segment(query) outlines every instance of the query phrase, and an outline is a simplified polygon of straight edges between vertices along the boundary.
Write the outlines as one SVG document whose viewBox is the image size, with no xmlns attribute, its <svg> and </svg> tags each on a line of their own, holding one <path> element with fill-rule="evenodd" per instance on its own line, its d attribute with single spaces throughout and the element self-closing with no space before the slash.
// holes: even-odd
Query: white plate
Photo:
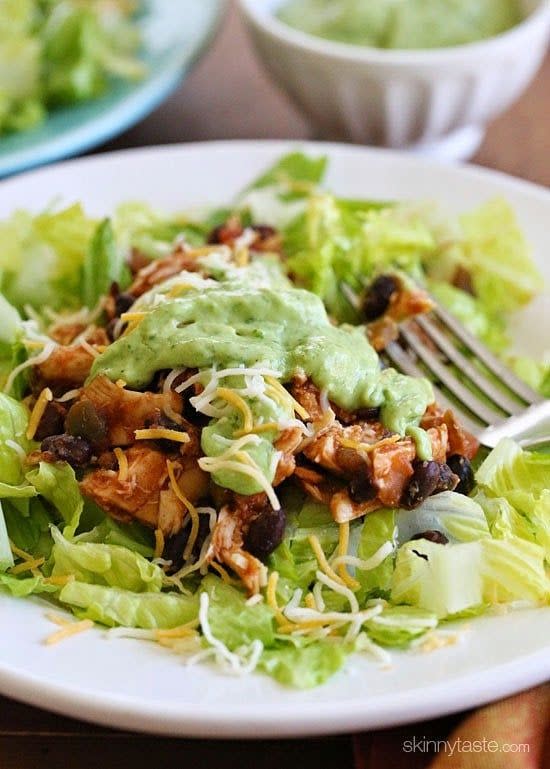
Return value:
<svg viewBox="0 0 550 769">
<path fill-rule="evenodd" d="M 457 644 L 431 653 L 393 653 L 393 668 L 383 671 L 371 660 L 355 655 L 342 672 L 321 688 L 301 693 L 281 687 L 265 676 L 230 677 L 205 666 L 186 668 L 174 654 L 155 645 L 127 639 L 106 640 L 101 629 L 70 639 L 55 647 L 45 647 L 41 642 L 52 629 L 40 601 L 20 600 L 0 595 L 0 690 L 3 694 L 58 712 L 112 726 L 182 736 L 225 737 L 275 737 L 322 734 L 388 726 L 438 716 L 480 704 L 542 682 L 550 676 L 550 609 L 524 610 L 501 616 L 471 620 Z M 154 148 L 88 158 L 28 174 L 0 184 L 0 218 L 19 206 L 39 211 L 59 194 L 65 201 L 81 200 L 93 214 L 106 214 L 120 201 L 139 198 L 171 211 L 203 203 L 224 203 L 291 145 L 277 142 L 236 142 Z M 550 274 L 550 265 L 545 259 L 550 208 L 550 194 L 542 189 L 492 173 L 471 168 L 448 167 L 400 154 L 335 145 L 306 145 L 308 152 L 329 154 L 331 160 L 328 186 L 339 194 L 361 197 L 436 199 L 455 211 L 474 206 L 495 195 L 504 195 L 514 206 L 547 278 Z M 540 352 L 547 337 L 550 308 L 547 300 L 516 325 L 521 348 Z"/>
</svg>

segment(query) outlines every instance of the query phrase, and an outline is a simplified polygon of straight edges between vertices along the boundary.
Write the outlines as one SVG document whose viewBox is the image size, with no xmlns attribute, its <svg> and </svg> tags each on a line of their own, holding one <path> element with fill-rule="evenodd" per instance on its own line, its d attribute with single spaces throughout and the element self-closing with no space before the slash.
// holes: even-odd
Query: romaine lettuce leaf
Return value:
<svg viewBox="0 0 550 769">
<path fill-rule="evenodd" d="M 58 462 L 54 464 L 40 462 L 39 467 L 27 473 L 27 479 L 36 489 L 41 496 L 53 505 L 65 523 L 64 536 L 70 538 L 74 536 L 79 523 L 84 503 L 74 471 L 67 462 Z"/>
<path fill-rule="evenodd" d="M 0 503 L 0 572 L 4 572 L 9 568 L 14 565 L 14 560 L 10 545 L 8 533 L 1 500 Z"/>
<path fill-rule="evenodd" d="M 384 646 L 403 648 L 407 647 L 413 640 L 420 637 L 438 625 L 438 619 L 434 613 L 411 606 L 388 606 L 380 613 L 365 623 L 365 629 L 368 635 L 374 642 Z"/>
<path fill-rule="evenodd" d="M 121 546 L 80 542 L 74 543 L 66 539 L 56 527 L 52 527 L 52 535 L 55 543 L 52 550 L 52 575 L 72 575 L 77 581 L 120 588 L 137 593 L 144 592 L 161 592 L 163 573 L 159 566 L 152 563 L 139 554 Z"/>
<path fill-rule="evenodd" d="M 255 640 L 260 640 L 265 647 L 272 645 L 274 640 L 274 620 L 273 611 L 264 603 L 253 606 L 246 606 L 246 595 L 240 590 L 230 585 L 226 584 L 219 578 L 213 575 L 208 575 L 202 580 L 200 591 L 208 593 L 209 601 L 208 619 L 213 635 L 220 640 L 231 650 L 250 643 Z"/>
<path fill-rule="evenodd" d="M 373 556 L 385 542 L 394 542 L 397 533 L 395 510 L 386 509 L 376 511 L 366 516 L 362 525 L 357 554 L 359 558 L 366 560 Z M 377 568 L 369 571 L 357 570 L 354 577 L 361 583 L 362 593 L 369 597 L 386 597 L 389 593 L 394 565 L 394 555 L 390 554 Z"/>
<path fill-rule="evenodd" d="M 63 310 L 81 306 L 81 269 L 96 223 L 85 215 L 81 206 L 76 204 L 57 212 L 45 212 L 36 216 L 22 211 L 15 212 L 10 219 L 0 223 L 0 242 L 2 246 L 0 253 L 0 288 L 8 300 L 20 310 L 28 303 L 39 309 L 45 306 Z"/>
<path fill-rule="evenodd" d="M 149 592 L 135 593 L 124 589 L 74 581 L 65 584 L 58 596 L 61 603 L 68 605 L 80 617 L 89 619 L 108 626 L 119 626 L 149 629 L 170 629 L 189 622 L 198 616 L 198 601 L 196 597 L 173 593 L 157 593 Z"/>
<path fill-rule="evenodd" d="M 29 414 L 27 407 L 22 403 L 3 393 L 0 393 L 0 483 L 16 486 L 20 484 L 24 477 L 21 459 L 17 450 L 14 446 L 19 446 L 26 454 L 30 448 L 30 443 L 26 437 Z"/>
<path fill-rule="evenodd" d="M 55 593 L 59 588 L 53 585 L 45 583 L 43 578 L 39 576 L 30 577 L 26 576 L 20 577 L 15 576 L 5 573 L 0 573 L 0 589 L 8 590 L 14 597 L 27 597 L 33 594 L 48 593 Z"/>
<path fill-rule="evenodd" d="M 444 534 L 451 542 L 467 542 L 490 536 L 489 528 L 483 509 L 478 502 L 462 494 L 446 491 L 432 496 L 425 500 L 419 507 L 412 510 L 401 510 L 397 513 L 398 539 L 400 544 L 407 542 L 414 536 L 430 530 L 437 530 Z"/>
<path fill-rule="evenodd" d="M 301 689 L 307 689 L 323 684 L 342 667 L 346 659 L 347 651 L 343 644 L 333 643 L 326 640 L 321 640 L 305 645 L 296 645 L 289 643 L 281 643 L 279 648 L 265 650 L 262 655 L 258 667 L 283 684 Z"/>
<path fill-rule="evenodd" d="M 82 296 L 84 304 L 91 309 L 95 307 L 101 296 L 107 294 L 112 283 L 116 282 L 121 290 L 126 288 L 130 281 L 130 273 L 122 253 L 117 246 L 110 219 L 105 219 L 98 226 L 91 240 L 83 265 L 82 290 Z"/>
<path fill-rule="evenodd" d="M 533 262 L 523 234 L 520 229 L 513 210 L 505 200 L 497 198 L 488 202 L 476 210 L 460 217 L 463 231 L 462 256 L 464 264 L 471 274 L 476 294 L 485 308 L 491 313 L 497 314 L 511 312 L 518 309 L 530 301 L 535 294 L 539 292 L 543 282 L 542 276 Z"/>
</svg>

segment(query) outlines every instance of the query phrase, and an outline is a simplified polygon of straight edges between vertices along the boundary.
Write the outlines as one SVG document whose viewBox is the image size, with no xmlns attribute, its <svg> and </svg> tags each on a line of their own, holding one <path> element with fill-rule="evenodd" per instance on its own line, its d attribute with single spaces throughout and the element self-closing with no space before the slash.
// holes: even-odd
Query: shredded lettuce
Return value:
<svg viewBox="0 0 550 769">
<path fill-rule="evenodd" d="M 289 643 L 282 643 L 279 648 L 265 651 L 259 663 L 259 667 L 281 683 L 295 688 L 304 689 L 312 688 L 323 684 L 338 671 L 342 668 L 347 656 L 347 650 L 341 645 L 322 640 L 305 645 L 296 645 Z"/>
<path fill-rule="evenodd" d="M 161 592 L 163 571 L 138 553 L 123 546 L 80 542 L 75 543 L 66 539 L 56 527 L 52 527 L 52 535 L 55 543 L 52 552 L 53 568 L 52 575 L 72 575 L 77 581 L 120 588 L 137 593 L 144 592 Z"/>
<path fill-rule="evenodd" d="M 40 462 L 39 467 L 29 472 L 26 477 L 42 497 L 48 501 L 60 515 L 65 524 L 63 532 L 65 537 L 71 538 L 75 533 L 79 523 L 84 503 L 74 471 L 70 465 L 65 462 L 58 462 L 54 464 Z"/>
<path fill-rule="evenodd" d="M 75 581 L 66 584 L 59 593 L 59 601 L 69 607 L 81 618 L 87 618 L 110 627 L 119 626 L 148 629 L 168 629 L 180 626 L 196 618 L 198 613 L 198 600 L 196 596 L 189 596 L 173 593 L 142 592 L 137 593 L 121 588 Z"/>
<path fill-rule="evenodd" d="M 407 648 L 412 641 L 420 637 L 430 630 L 438 626 L 438 619 L 435 613 L 414 607 L 404 606 L 388 606 L 382 612 L 365 623 L 365 628 L 369 637 L 376 643 L 385 646 L 400 648 Z"/>
</svg>

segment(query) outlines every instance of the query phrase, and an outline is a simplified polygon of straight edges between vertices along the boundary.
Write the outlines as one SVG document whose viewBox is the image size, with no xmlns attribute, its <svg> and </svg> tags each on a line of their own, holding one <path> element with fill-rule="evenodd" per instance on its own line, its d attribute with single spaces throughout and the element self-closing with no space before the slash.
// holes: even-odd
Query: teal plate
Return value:
<svg viewBox="0 0 550 769">
<path fill-rule="evenodd" d="M 222 11 L 224 0 L 148 0 L 139 21 L 144 44 L 143 60 L 147 67 L 147 76 L 138 83 L 115 82 L 103 97 L 78 105 L 52 111 L 41 125 L 34 129 L 0 138 L 0 177 L 74 155 L 98 145 L 121 133 L 144 117 L 159 105 L 181 81 L 213 35 Z"/>
</svg>

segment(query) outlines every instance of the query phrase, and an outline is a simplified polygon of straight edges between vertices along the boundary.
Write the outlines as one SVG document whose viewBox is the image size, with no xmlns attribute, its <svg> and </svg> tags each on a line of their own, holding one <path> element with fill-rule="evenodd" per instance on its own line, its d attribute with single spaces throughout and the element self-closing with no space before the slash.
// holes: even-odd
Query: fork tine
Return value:
<svg viewBox="0 0 550 769">
<path fill-rule="evenodd" d="M 410 328 L 402 325 L 401 333 L 406 343 L 439 381 L 474 414 L 488 425 L 501 421 L 506 416 L 502 411 L 493 409 L 478 398 L 475 394 L 459 381 L 452 369 L 440 360 L 437 353 L 432 352 Z"/>
<path fill-rule="evenodd" d="M 462 342 L 467 345 L 479 360 L 503 382 L 513 392 L 529 404 L 541 402 L 544 398 L 517 377 L 481 343 L 453 316 L 434 301 L 435 306 L 433 311 L 444 325 Z"/>
<path fill-rule="evenodd" d="M 403 373 L 412 376 L 425 378 L 425 374 L 412 360 L 409 356 L 398 343 L 392 342 L 386 348 L 384 352 L 392 365 Z M 445 409 L 455 412 L 466 429 L 475 435 L 479 435 L 485 426 L 480 422 L 476 421 L 461 409 L 454 403 L 436 386 L 432 385 L 436 402 Z"/>
<path fill-rule="evenodd" d="M 476 386 L 482 392 L 487 396 L 498 406 L 512 415 L 522 413 L 525 408 L 524 404 L 508 396 L 506 392 L 489 380 L 486 375 L 458 350 L 453 341 L 446 336 L 430 318 L 426 316 L 416 316 L 415 321 L 424 332 L 446 357 L 460 369 Z M 503 386 L 507 384 L 502 381 Z"/>
</svg>

